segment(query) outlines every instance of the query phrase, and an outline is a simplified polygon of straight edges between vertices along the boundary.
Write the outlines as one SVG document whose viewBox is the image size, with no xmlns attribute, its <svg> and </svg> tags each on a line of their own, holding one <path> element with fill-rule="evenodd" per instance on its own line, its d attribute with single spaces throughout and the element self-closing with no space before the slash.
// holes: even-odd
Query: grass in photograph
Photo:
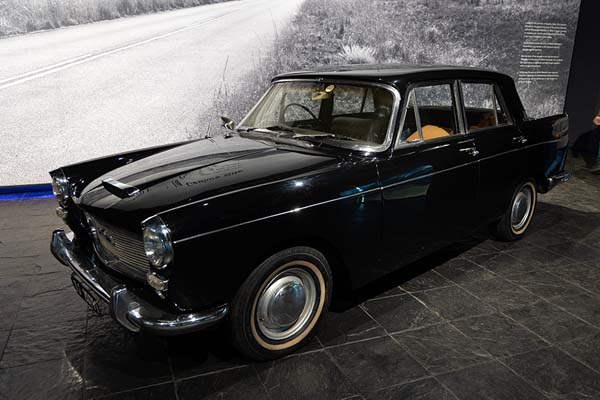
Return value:
<svg viewBox="0 0 600 400">
<path fill-rule="evenodd" d="M 394 63 L 463 65 L 493 69 L 517 77 L 523 37 L 523 27 L 527 21 L 566 23 L 570 30 L 570 37 L 562 47 L 571 50 L 580 0 L 369 0 L 306 0 L 289 26 L 279 33 L 270 52 L 256 55 L 254 72 L 243 80 L 243 84 L 231 88 L 226 82 L 226 70 L 223 85 L 215 94 L 215 107 L 200 118 L 201 124 L 200 135 L 206 131 L 206 121 L 216 121 L 215 115 L 225 114 L 239 121 L 264 91 L 272 77 L 279 73 L 333 64 Z M 569 66 L 565 62 L 564 82 L 519 85 L 519 91 L 526 107 L 532 116 L 548 115 L 562 111 L 563 97 L 556 93 L 564 93 Z"/>
<path fill-rule="evenodd" d="M 196 6 L 220 2 L 228 0 L 0 0 L 0 37 L 59 27 L 117 18 L 129 15 L 134 15 L 157 11 Z"/>
</svg>

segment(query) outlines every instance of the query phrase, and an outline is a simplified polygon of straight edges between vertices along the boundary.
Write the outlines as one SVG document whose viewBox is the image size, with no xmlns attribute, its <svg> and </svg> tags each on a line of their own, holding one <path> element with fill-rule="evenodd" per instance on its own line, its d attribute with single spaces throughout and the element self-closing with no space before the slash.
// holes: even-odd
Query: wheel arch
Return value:
<svg viewBox="0 0 600 400">
<path fill-rule="evenodd" d="M 333 243 L 325 238 L 315 235 L 301 236 L 287 239 L 276 242 L 266 248 L 257 261 L 257 265 L 279 251 L 299 246 L 312 248 L 322 253 L 330 266 L 333 279 L 333 289 L 332 298 L 334 301 L 348 294 L 352 288 L 351 277 L 340 251 Z"/>
</svg>

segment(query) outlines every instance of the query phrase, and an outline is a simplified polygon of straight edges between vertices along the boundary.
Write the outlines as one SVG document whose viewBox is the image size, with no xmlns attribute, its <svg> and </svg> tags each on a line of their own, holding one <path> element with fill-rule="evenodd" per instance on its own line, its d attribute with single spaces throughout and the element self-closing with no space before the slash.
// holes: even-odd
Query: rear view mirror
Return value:
<svg viewBox="0 0 600 400">
<path fill-rule="evenodd" d="M 234 130 L 235 126 L 235 122 L 231 119 L 227 117 L 223 116 L 221 116 L 222 126 L 229 130 Z"/>
</svg>

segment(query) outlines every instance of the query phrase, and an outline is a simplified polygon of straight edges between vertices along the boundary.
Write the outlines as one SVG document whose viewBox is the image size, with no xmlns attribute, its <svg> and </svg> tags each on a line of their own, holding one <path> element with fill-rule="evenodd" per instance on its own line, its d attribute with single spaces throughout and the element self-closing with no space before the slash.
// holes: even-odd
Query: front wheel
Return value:
<svg viewBox="0 0 600 400">
<path fill-rule="evenodd" d="M 232 304 L 230 324 L 234 343 L 240 351 L 255 360 L 268 360 L 278 358 L 293 352 L 309 341 L 329 306 L 332 287 L 332 280 L 330 268 L 324 256 L 316 250 L 308 247 L 293 247 L 279 252 L 265 260 L 258 268 L 253 271 L 240 288 Z"/>
<path fill-rule="evenodd" d="M 493 229 L 496 237 L 500 240 L 507 241 L 516 241 L 524 236 L 530 224 L 536 208 L 537 198 L 537 192 L 533 181 L 526 181 L 518 186 L 514 193 L 510 204 L 504 215 Z"/>
</svg>

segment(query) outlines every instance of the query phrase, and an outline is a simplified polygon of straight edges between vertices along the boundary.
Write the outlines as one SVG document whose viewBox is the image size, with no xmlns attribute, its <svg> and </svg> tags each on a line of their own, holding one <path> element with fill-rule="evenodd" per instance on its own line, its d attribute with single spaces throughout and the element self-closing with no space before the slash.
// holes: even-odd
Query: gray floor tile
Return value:
<svg viewBox="0 0 600 400">
<path fill-rule="evenodd" d="M 401 346 L 389 337 L 384 337 L 346 345 L 334 347 L 328 350 L 332 355 L 343 372 L 361 392 L 366 393 L 373 392 L 381 388 L 404 382 L 418 379 L 429 375 Z"/>
<path fill-rule="evenodd" d="M 381 299 L 376 299 L 368 301 L 364 304 L 364 309 L 389 332 L 394 332 L 412 329 L 441 322 L 442 320 L 429 309 L 410 295 L 404 295 Z"/>
<path fill-rule="evenodd" d="M 541 347 L 547 346 L 547 344 L 535 334 L 505 316 L 497 314 L 469 318 L 453 322 L 452 324 L 467 336 L 475 343 L 495 357 L 502 357 L 513 354 L 517 354 Z"/>
<path fill-rule="evenodd" d="M 582 262 L 600 259 L 600 250 L 576 241 L 568 241 L 559 244 L 547 246 L 546 248 L 558 255 L 566 256 L 577 261 L 581 261 Z"/>
<path fill-rule="evenodd" d="M 528 264 L 542 268 L 573 263 L 577 261 L 563 255 L 557 254 L 547 249 L 535 247 L 536 248 L 525 248 L 507 252 L 512 256 L 519 260 L 523 263 Z"/>
<path fill-rule="evenodd" d="M 160 384 L 124 392 L 108 396 L 96 397 L 88 397 L 84 391 L 84 399 L 87 400 L 95 399 L 114 400 L 176 400 L 175 390 L 175 386 L 172 382 L 165 384 Z"/>
<path fill-rule="evenodd" d="M 532 292 L 537 295 L 544 298 L 549 298 L 557 296 L 561 296 L 581 294 L 582 290 L 578 287 L 559 278 L 545 271 L 538 270 L 522 274 L 511 276 L 507 278 L 509 281 Z"/>
<path fill-rule="evenodd" d="M 485 314 L 489 314 L 494 312 L 493 308 L 487 305 L 458 287 L 450 287 L 437 289 L 416 293 L 415 296 L 425 303 L 425 304 L 444 318 L 450 320 L 471 316 Z"/>
<path fill-rule="evenodd" d="M 558 349 L 554 348 L 547 348 L 508 358 L 502 361 L 510 368 L 536 387 L 548 397 L 554 399 L 591 399 L 600 398 L 600 375 L 585 366 Z"/>
<path fill-rule="evenodd" d="M 407 351 L 429 371 L 434 374 L 437 374 L 466 367 L 475 364 L 491 360 L 491 355 L 455 328 L 449 324 L 442 324 L 397 334 L 393 336 L 400 344 Z"/>
<path fill-rule="evenodd" d="M 496 278 L 464 284 L 462 287 L 485 303 L 501 311 L 506 309 L 513 308 L 538 301 L 539 297 L 511 283 L 506 278 Z"/>
<path fill-rule="evenodd" d="M 367 399 L 372 400 L 405 400 L 458 400 L 453 394 L 441 385 L 438 381 L 433 378 L 427 378 L 422 380 L 417 381 L 385 388 L 371 394 L 367 395 Z"/>
<path fill-rule="evenodd" d="M 85 359 L 85 370 L 84 377 L 86 384 L 86 394 L 93 396 L 109 395 L 114 393 L 150 385 L 169 382 L 173 379 L 166 346 L 162 339 L 145 336 L 135 336 L 107 317 L 96 317 L 89 320 Z"/>
<path fill-rule="evenodd" d="M 431 289 L 453 285 L 454 283 L 445 278 L 434 270 L 430 270 L 413 278 L 408 281 L 401 284 L 401 288 L 408 292 L 417 292 Z"/>
<path fill-rule="evenodd" d="M 597 372 L 600 372 L 600 334 L 595 334 L 595 335 L 584 337 L 559 344 L 559 348 L 566 352 L 576 359 L 586 364 Z"/>
<path fill-rule="evenodd" d="M 505 251 L 500 253 L 496 253 L 471 257 L 470 260 L 492 272 L 501 276 L 508 276 L 536 270 L 539 266 L 533 263 L 529 263 L 521 261 Z"/>
<path fill-rule="evenodd" d="M 70 321 L 67 323 L 46 324 L 19 329 L 12 330 L 4 351 L 0 364 L 0 368 L 6 368 L 74 356 L 78 356 L 83 353 L 85 346 L 85 329 L 86 325 L 85 318 L 77 321 Z"/>
<path fill-rule="evenodd" d="M 563 297 L 559 297 L 551 299 L 550 302 L 560 307 L 593 325 L 600 328 L 600 296 L 585 294 L 580 294 L 582 295 Z"/>
<path fill-rule="evenodd" d="M 269 396 L 266 389 L 261 382 L 256 371 L 253 366 L 248 366 L 183 380 L 176 382 L 177 396 L 179 400 L 213 399 L 218 400 L 250 399 L 259 400 L 268 400 Z"/>
<path fill-rule="evenodd" d="M 456 283 L 463 283 L 487 279 L 495 277 L 494 274 L 465 258 L 455 258 L 445 263 L 440 266 L 436 267 L 435 271 L 450 280 Z"/>
<path fill-rule="evenodd" d="M 459 371 L 453 372 L 439 376 L 438 379 L 462 400 L 548 400 L 543 394 L 503 365 L 496 361 L 470 367 Z"/>
<path fill-rule="evenodd" d="M 385 335 L 385 330 L 359 307 L 354 307 L 342 313 L 336 313 L 330 312 L 326 317 L 317 336 L 320 342 L 325 346 L 337 345 L 364 339 Z"/>
<path fill-rule="evenodd" d="M 505 311 L 505 313 L 542 337 L 552 343 L 572 340 L 576 338 L 591 335 L 597 333 L 598 329 L 563 311 L 557 307 L 544 301 L 539 302 L 515 309 Z"/>
<path fill-rule="evenodd" d="M 302 355 L 294 356 L 266 363 L 257 364 L 256 368 L 263 383 L 272 399 L 284 399 L 288 400 L 303 399 L 325 400 L 334 399 L 345 399 L 360 393 L 336 365 L 325 351 L 320 351 Z"/>
<path fill-rule="evenodd" d="M 83 384 L 80 371 L 81 365 L 80 360 L 70 360 L 65 358 L 6 369 L 0 369 L 0 399 L 54 400 L 77 400 L 82 398 Z"/>
<path fill-rule="evenodd" d="M 565 280 L 573 283 L 585 289 L 600 295 L 600 268 L 590 264 L 584 263 L 577 263 L 575 264 L 566 265 L 559 268 L 548 269 L 549 272 L 560 277 Z"/>
</svg>

